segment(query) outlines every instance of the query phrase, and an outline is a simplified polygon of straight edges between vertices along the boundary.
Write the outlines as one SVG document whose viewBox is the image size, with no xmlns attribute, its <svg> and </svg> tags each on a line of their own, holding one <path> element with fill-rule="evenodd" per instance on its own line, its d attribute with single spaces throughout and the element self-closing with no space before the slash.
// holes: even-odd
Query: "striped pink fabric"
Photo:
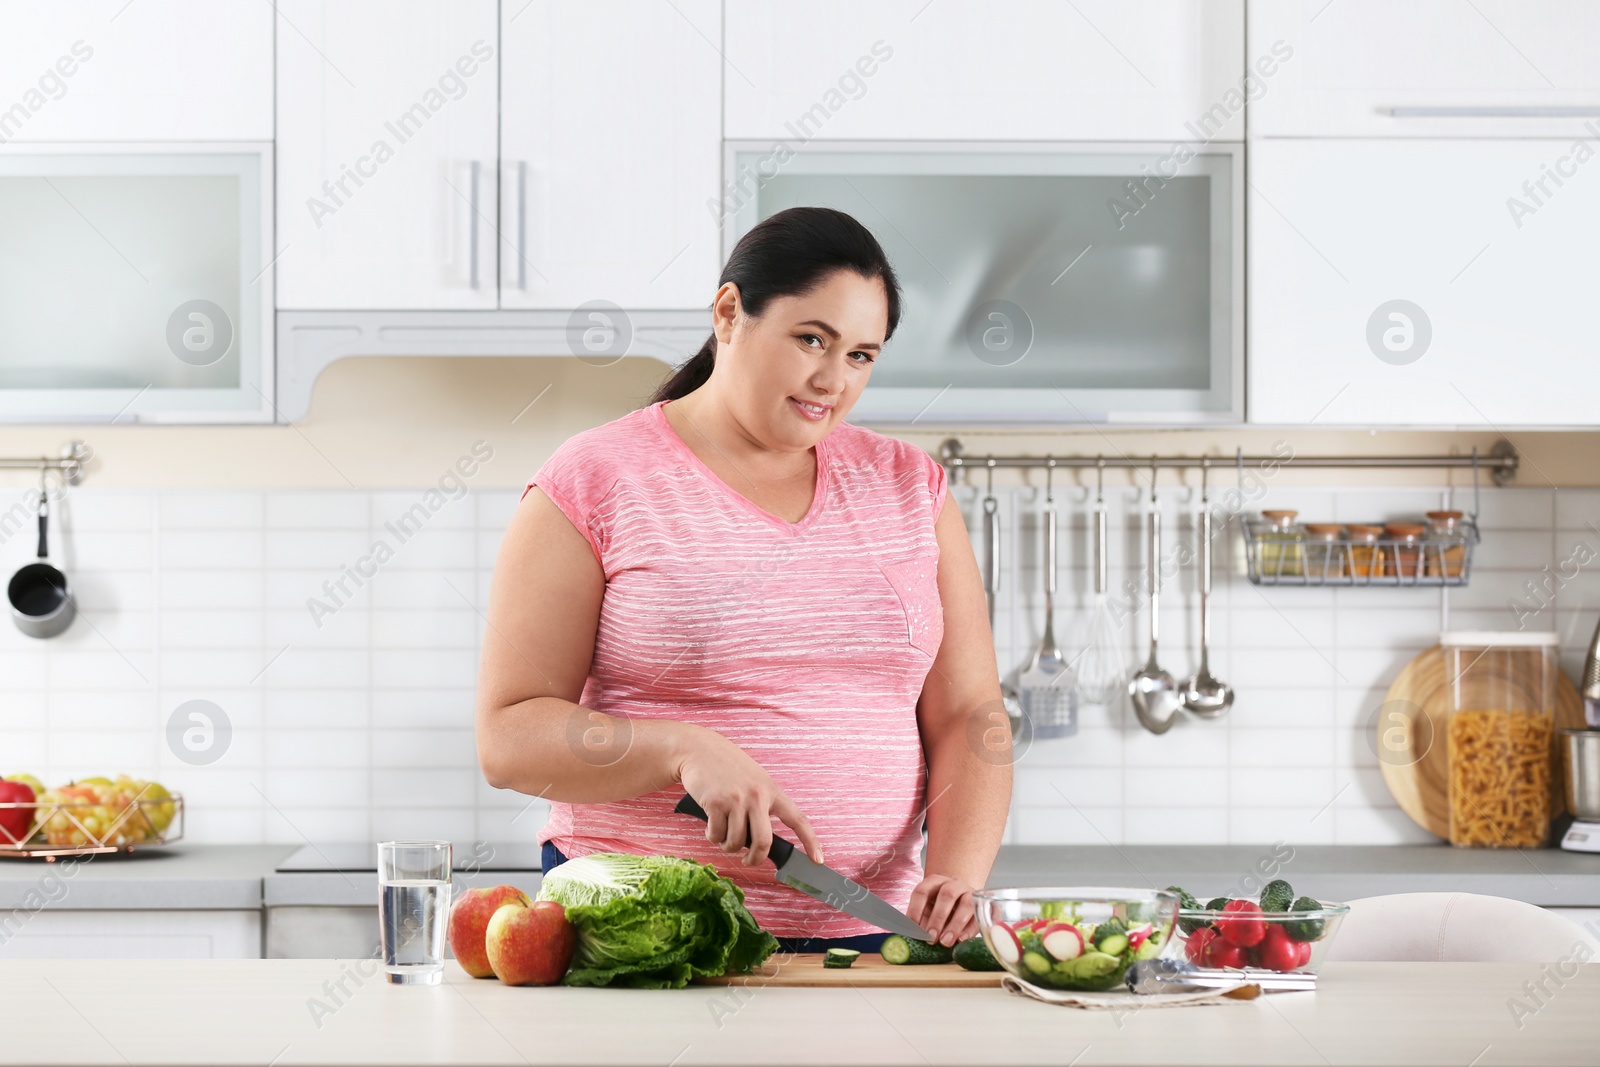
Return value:
<svg viewBox="0 0 1600 1067">
<path fill-rule="evenodd" d="M 794 524 L 759 509 L 712 473 L 679 438 L 662 413 L 663 401 L 578 434 L 562 444 L 532 479 L 588 538 L 607 578 L 593 661 L 580 701 L 584 708 L 631 718 L 665 718 L 696 723 L 721 733 L 759 762 L 812 820 L 829 864 L 903 909 L 920 878 L 926 775 L 916 716 L 919 695 L 943 636 L 934 522 L 946 491 L 944 468 L 915 446 L 846 423 L 817 445 L 818 485 L 810 512 Z M 683 791 L 674 788 L 614 803 L 554 805 L 539 841 L 552 840 L 568 857 L 603 851 L 682 855 L 715 866 L 744 889 L 748 907 L 764 928 L 779 936 L 845 937 L 875 930 L 775 881 L 771 863 L 751 869 L 705 842 L 703 825 L 671 810 Z M 581 720 L 568 738 L 581 747 Z M 776 818 L 773 831 L 794 838 Z"/>
</svg>

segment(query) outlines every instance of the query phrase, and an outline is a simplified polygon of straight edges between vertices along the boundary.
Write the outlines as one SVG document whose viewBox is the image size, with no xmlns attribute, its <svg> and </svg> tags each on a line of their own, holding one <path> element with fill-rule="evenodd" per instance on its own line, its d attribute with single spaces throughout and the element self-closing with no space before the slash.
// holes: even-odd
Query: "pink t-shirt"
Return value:
<svg viewBox="0 0 1600 1067">
<path fill-rule="evenodd" d="M 934 523 L 947 489 L 943 466 L 913 445 L 844 423 L 816 445 L 817 487 L 810 511 L 794 524 L 765 512 L 721 480 L 680 440 L 657 403 L 567 439 L 532 478 L 589 540 L 607 579 L 590 672 L 580 698 L 581 707 L 630 718 L 664 718 L 699 724 L 725 735 L 764 767 L 810 819 L 830 865 L 904 910 L 920 878 L 926 769 L 915 709 L 944 632 Z M 671 810 L 684 791 L 676 787 L 622 801 L 593 804 L 555 803 L 539 836 L 570 857 L 600 851 L 679 855 L 713 865 L 744 889 L 748 908 L 764 928 L 779 936 L 846 937 L 876 930 L 777 882 L 770 862 L 749 869 L 705 840 L 703 824 Z M 582 747 L 582 719 L 569 730 L 569 743 Z M 794 841 L 795 835 L 774 817 L 773 831 Z"/>
</svg>

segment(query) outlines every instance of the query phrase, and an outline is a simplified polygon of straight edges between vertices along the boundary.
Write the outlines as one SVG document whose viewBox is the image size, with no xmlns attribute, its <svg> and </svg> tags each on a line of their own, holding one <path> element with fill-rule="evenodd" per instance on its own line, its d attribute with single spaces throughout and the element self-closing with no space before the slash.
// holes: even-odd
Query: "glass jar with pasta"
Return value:
<svg viewBox="0 0 1600 1067">
<path fill-rule="evenodd" d="M 1531 848 L 1545 844 L 1553 815 L 1554 715 L 1556 697 L 1557 635 L 1553 633 L 1456 631 L 1441 635 L 1450 693 L 1446 726 L 1450 842 L 1458 846 Z"/>
</svg>

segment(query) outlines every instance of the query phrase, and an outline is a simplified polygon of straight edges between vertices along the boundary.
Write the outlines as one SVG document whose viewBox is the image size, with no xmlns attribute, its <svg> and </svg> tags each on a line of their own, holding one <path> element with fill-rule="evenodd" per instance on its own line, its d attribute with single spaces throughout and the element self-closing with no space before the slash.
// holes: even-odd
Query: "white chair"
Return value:
<svg viewBox="0 0 1600 1067">
<path fill-rule="evenodd" d="M 1554 962 L 1572 959 L 1582 944 L 1593 951 L 1594 941 L 1585 930 L 1569 920 L 1523 901 L 1475 894 L 1438 892 L 1386 895 L 1348 901 L 1350 908 L 1328 950 L 1327 960 L 1343 962 Z"/>
</svg>

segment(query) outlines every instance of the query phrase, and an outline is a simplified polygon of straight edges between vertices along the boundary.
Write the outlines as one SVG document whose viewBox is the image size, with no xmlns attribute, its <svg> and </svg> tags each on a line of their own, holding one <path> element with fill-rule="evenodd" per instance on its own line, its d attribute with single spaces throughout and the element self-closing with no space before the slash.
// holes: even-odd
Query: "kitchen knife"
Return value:
<svg viewBox="0 0 1600 1067">
<path fill-rule="evenodd" d="M 776 866 L 779 881 L 831 907 L 892 933 L 916 940 L 927 940 L 928 932 L 895 907 L 862 886 L 825 865 L 814 862 L 789 841 L 775 834 L 767 856 Z M 709 822 L 707 814 L 692 797 L 686 794 L 675 806 L 675 812 Z"/>
</svg>

